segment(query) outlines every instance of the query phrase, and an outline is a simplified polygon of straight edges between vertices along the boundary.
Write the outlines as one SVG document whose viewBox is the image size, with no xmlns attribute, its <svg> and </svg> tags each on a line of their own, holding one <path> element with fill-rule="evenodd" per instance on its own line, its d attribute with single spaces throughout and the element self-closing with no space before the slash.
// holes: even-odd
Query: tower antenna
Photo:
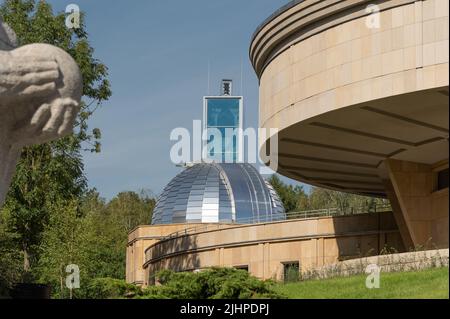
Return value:
<svg viewBox="0 0 450 319">
<path fill-rule="evenodd" d="M 241 55 L 241 72 L 240 77 L 241 75 L 240 84 L 241 88 L 240 89 L 241 92 L 240 93 L 242 97 L 244 95 L 243 88 L 243 58 Z"/>
<path fill-rule="evenodd" d="M 211 70 L 211 65 L 209 57 L 208 59 L 208 69 L 207 80 L 208 82 L 207 87 L 208 89 L 207 94 L 210 95 L 210 86 Z"/>
</svg>

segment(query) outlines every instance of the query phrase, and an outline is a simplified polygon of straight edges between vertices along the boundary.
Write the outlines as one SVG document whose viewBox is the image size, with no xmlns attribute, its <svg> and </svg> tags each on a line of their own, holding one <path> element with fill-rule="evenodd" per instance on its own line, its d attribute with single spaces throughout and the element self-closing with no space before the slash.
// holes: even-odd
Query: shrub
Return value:
<svg viewBox="0 0 450 319">
<path fill-rule="evenodd" d="M 273 290 L 274 282 L 270 280 L 266 281 L 262 281 L 252 276 L 246 270 L 239 270 L 232 268 L 213 268 L 197 273 L 182 272 L 178 273 L 168 270 L 164 270 L 156 274 L 156 278 L 160 285 L 156 286 L 151 286 L 144 289 L 121 280 L 109 278 L 99 278 L 92 280 L 87 289 L 87 298 L 98 299 L 117 299 L 128 298 L 151 299 L 251 299 L 266 298 L 277 299 L 286 297 Z"/>
<path fill-rule="evenodd" d="M 92 280 L 87 289 L 87 298 L 92 299 L 112 299 L 131 298 L 136 296 L 140 294 L 141 290 L 139 287 L 132 284 L 129 284 L 122 280 L 110 278 L 97 278 Z"/>
<path fill-rule="evenodd" d="M 142 295 L 138 298 L 153 299 L 239 299 L 262 298 L 283 298 L 283 296 L 273 290 L 273 281 L 262 281 L 252 276 L 246 270 L 239 270 L 232 268 L 212 268 L 198 273 L 177 273 L 166 270 L 160 272 L 156 275 L 156 279 L 162 285 L 147 288 L 143 290 Z"/>
</svg>

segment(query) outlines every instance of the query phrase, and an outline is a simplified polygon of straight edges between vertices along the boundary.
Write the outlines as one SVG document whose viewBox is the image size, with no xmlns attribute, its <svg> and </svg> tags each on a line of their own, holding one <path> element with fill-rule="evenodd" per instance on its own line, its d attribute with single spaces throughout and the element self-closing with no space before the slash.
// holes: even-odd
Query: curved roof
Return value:
<svg viewBox="0 0 450 319">
<path fill-rule="evenodd" d="M 278 16 L 300 3 L 306 1 L 304 0 L 291 0 L 273 13 L 268 17 L 261 23 L 259 25 L 254 32 L 252 36 L 252 43 L 256 36 L 264 27 Z"/>
<path fill-rule="evenodd" d="M 186 169 L 174 178 L 166 187 L 157 202 L 152 219 L 152 224 L 195 223 L 213 223 L 217 222 L 226 223 L 251 223 L 286 219 L 285 213 L 281 201 L 275 191 L 269 183 L 265 181 L 255 168 L 249 164 L 211 164 L 201 163 Z"/>
</svg>

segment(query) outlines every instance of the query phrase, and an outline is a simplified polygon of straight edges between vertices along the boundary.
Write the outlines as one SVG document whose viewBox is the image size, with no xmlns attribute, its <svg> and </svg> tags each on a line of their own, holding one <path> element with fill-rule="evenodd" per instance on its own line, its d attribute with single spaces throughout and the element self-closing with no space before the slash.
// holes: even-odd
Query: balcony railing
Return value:
<svg viewBox="0 0 450 319">
<path fill-rule="evenodd" d="M 208 231 L 228 228 L 234 225 L 241 225 L 276 222 L 287 220 L 301 220 L 311 218 L 336 217 L 341 216 L 349 216 L 393 211 L 390 205 L 379 205 L 371 207 L 364 206 L 366 207 L 355 208 L 351 207 L 343 209 L 337 208 L 333 208 L 314 210 L 310 210 L 298 212 L 290 212 L 285 214 L 286 218 L 279 216 L 258 217 L 241 219 L 225 224 L 210 224 L 188 228 L 184 230 L 172 233 L 162 238 L 162 240 L 166 240 L 195 233 Z"/>
</svg>

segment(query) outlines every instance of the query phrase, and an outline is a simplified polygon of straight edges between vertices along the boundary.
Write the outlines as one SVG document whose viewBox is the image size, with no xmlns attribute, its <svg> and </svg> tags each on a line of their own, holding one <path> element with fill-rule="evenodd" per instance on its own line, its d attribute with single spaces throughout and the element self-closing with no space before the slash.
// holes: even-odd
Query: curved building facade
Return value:
<svg viewBox="0 0 450 319">
<path fill-rule="evenodd" d="M 390 198 L 406 248 L 432 242 L 439 247 L 448 247 L 448 226 L 449 88 L 449 33 L 448 0 L 382 0 L 330 1 L 305 0 L 291 2 L 269 18 L 258 28 L 251 42 L 250 57 L 260 82 L 260 126 L 266 128 L 279 128 L 279 173 L 305 183 L 352 193 Z"/>
<path fill-rule="evenodd" d="M 251 223 L 281 220 L 286 218 L 283 206 L 278 196 L 270 184 L 266 182 L 254 167 L 249 164 L 212 164 L 200 163 L 188 168 L 175 177 L 167 186 L 158 200 L 154 211 L 152 221 L 152 225 L 165 224 L 194 223 Z"/>
<path fill-rule="evenodd" d="M 448 184 L 449 132 L 449 2 L 445 0 L 298 0 L 290 2 L 267 19 L 256 31 L 250 44 L 250 58 L 260 82 L 260 128 L 277 128 L 278 150 L 278 173 L 309 184 L 351 193 L 389 198 L 393 211 L 347 216 L 300 217 L 279 221 L 286 217 L 275 193 L 251 166 L 243 164 L 199 164 L 185 170 L 167 186 L 156 207 L 152 226 L 142 226 L 130 233 L 127 249 L 127 281 L 145 285 L 151 284 L 158 270 L 192 271 L 214 266 L 236 267 L 244 269 L 261 278 L 283 278 L 285 272 L 293 267 L 305 271 L 344 260 L 380 253 L 388 246 L 402 252 L 418 247 L 448 248 L 449 204 Z"/>
</svg>

